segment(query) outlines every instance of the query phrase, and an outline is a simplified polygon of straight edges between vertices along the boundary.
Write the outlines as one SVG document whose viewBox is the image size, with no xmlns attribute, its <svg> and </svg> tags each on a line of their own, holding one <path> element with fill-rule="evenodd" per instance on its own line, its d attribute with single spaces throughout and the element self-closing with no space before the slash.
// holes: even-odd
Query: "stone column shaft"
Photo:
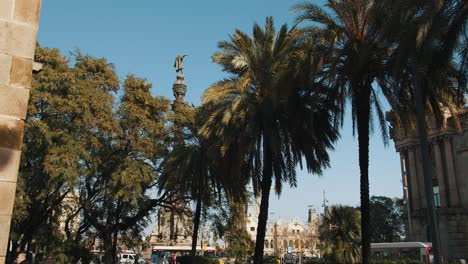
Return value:
<svg viewBox="0 0 468 264">
<path fill-rule="evenodd" d="M 420 188 L 419 187 L 418 174 L 416 158 L 416 154 L 414 149 L 409 149 L 408 152 L 408 160 L 409 168 L 407 168 L 408 182 L 409 187 L 411 190 L 411 197 L 410 201 L 412 205 L 413 211 L 421 208 Z"/>
<path fill-rule="evenodd" d="M 452 147 L 451 140 L 450 138 L 445 138 L 443 141 L 444 146 L 447 170 L 447 181 L 448 179 L 447 187 L 448 195 L 450 196 L 451 206 L 456 207 L 460 207 L 461 205 L 460 201 L 459 188 L 457 178 L 454 167 L 455 163 L 453 155 L 453 151 Z"/>
<path fill-rule="evenodd" d="M 33 61 L 37 34 L 41 0 L 0 0 L 0 264 L 4 263 L 7 250 L 11 219 L 15 195 L 23 132 L 24 120 L 26 113 L 31 82 Z"/>
<path fill-rule="evenodd" d="M 439 190 L 440 203 L 440 207 L 444 208 L 448 206 L 446 180 L 445 182 L 444 174 L 443 155 L 441 155 L 441 147 L 439 143 L 440 142 L 436 140 L 432 145 L 434 152 L 435 168 L 434 172 L 438 182 Z"/>
</svg>

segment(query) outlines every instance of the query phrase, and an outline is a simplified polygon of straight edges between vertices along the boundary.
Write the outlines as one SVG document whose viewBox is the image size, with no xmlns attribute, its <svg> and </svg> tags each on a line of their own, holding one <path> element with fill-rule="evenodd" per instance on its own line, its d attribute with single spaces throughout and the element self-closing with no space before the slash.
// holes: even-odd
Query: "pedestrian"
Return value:
<svg viewBox="0 0 468 264">
<path fill-rule="evenodd" d="M 20 252 L 17 257 L 15 261 L 15 263 L 20 264 L 30 264 L 30 262 L 26 259 L 26 255 L 27 256 L 25 252 Z"/>
</svg>

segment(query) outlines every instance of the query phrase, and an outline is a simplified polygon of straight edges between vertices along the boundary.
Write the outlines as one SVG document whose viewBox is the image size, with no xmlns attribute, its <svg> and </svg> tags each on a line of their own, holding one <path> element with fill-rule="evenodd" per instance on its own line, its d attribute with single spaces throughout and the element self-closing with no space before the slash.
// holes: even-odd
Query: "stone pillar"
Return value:
<svg viewBox="0 0 468 264">
<path fill-rule="evenodd" d="M 414 148 L 410 148 L 409 150 L 408 148 L 408 156 L 407 154 L 408 160 L 409 168 L 407 168 L 407 177 L 409 178 L 408 183 L 410 190 L 410 196 L 411 194 L 410 200 L 412 211 L 414 211 L 420 209 L 421 207 L 420 191 L 418 178 L 417 161 L 416 153 Z"/>
<path fill-rule="evenodd" d="M 455 171 L 455 163 L 451 141 L 451 138 L 447 137 L 443 141 L 446 161 L 447 171 L 447 191 L 450 198 L 452 208 L 453 207 L 462 207 L 462 204 L 460 202 L 460 196 L 459 185 L 456 172 Z"/>
<path fill-rule="evenodd" d="M 23 124 L 26 113 L 32 74 L 33 60 L 37 34 L 41 0 L 0 0 L 0 264 L 4 263 L 7 250 L 11 218 L 14 202 L 21 149 L 23 130 Z"/>
<path fill-rule="evenodd" d="M 444 208 L 448 207 L 448 202 L 449 200 L 447 196 L 447 189 L 445 176 L 444 165 L 443 157 L 441 147 L 443 147 L 439 144 L 439 140 L 433 140 L 432 145 L 434 152 L 435 169 L 434 172 L 438 182 L 440 201 L 440 208 Z"/>
</svg>

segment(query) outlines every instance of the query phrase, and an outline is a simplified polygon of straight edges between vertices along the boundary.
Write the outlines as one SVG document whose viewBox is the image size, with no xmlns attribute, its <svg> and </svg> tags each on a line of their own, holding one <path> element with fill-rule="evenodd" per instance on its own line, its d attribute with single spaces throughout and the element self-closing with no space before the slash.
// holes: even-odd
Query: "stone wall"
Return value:
<svg viewBox="0 0 468 264">
<path fill-rule="evenodd" d="M 23 130 L 23 122 L 26 112 L 32 75 L 33 61 L 41 3 L 41 0 L 0 0 L 0 264 L 4 263 L 7 249 L 11 218 L 13 208 L 21 149 Z"/>
</svg>

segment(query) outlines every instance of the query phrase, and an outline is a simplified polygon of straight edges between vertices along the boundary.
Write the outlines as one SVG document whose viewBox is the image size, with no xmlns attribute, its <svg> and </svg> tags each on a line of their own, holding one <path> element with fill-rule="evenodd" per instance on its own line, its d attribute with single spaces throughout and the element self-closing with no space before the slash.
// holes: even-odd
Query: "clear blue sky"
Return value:
<svg viewBox="0 0 468 264">
<path fill-rule="evenodd" d="M 184 70 L 188 91 L 185 100 L 197 105 L 204 90 L 216 81 L 226 76 L 217 65 L 211 62 L 211 54 L 216 51 L 217 42 L 225 39 L 237 28 L 250 34 L 254 22 L 264 23 L 265 17 L 273 16 L 277 27 L 284 23 L 292 24 L 295 15 L 289 12 L 289 8 L 299 1 L 285 0 L 239 0 L 235 1 L 207 0 L 160 1 L 154 0 L 83 0 L 79 1 L 43 0 L 38 37 L 41 46 L 59 48 L 64 55 L 77 48 L 96 57 L 104 57 L 114 64 L 119 75 L 123 79 L 128 72 L 144 78 L 153 84 L 153 94 L 172 98 L 172 84 L 175 79 L 173 64 L 177 54 L 190 54 L 184 61 Z M 312 205 L 316 208 L 322 204 L 322 193 L 325 189 L 329 204 L 345 204 L 354 206 L 359 204 L 359 176 L 357 139 L 353 139 L 349 118 L 335 149 L 331 156 L 331 168 L 327 169 L 319 179 L 316 175 L 309 175 L 305 172 L 299 172 L 297 189 L 285 188 L 280 199 L 272 194 L 270 207 L 271 217 L 286 219 L 295 216 L 306 220 L 307 205 Z M 388 148 L 384 148 L 378 129 L 370 141 L 370 195 L 382 195 L 392 197 L 402 197 L 402 191 L 399 158 L 392 141 Z"/>
</svg>

